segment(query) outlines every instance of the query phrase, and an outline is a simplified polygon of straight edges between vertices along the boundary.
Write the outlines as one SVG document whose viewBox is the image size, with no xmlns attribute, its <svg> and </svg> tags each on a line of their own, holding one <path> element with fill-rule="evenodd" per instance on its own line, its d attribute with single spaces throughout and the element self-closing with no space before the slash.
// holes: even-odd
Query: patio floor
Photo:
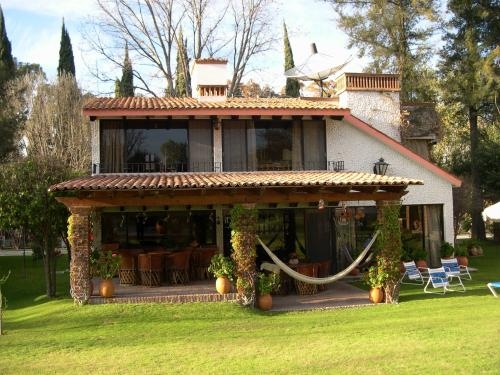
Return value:
<svg viewBox="0 0 500 375">
<path fill-rule="evenodd" d="M 97 278 L 94 282 L 94 293 L 89 301 L 91 304 L 114 303 L 170 303 L 236 301 L 236 293 L 229 293 L 222 296 L 215 291 L 215 280 L 193 281 L 186 285 L 164 285 L 156 287 L 148 287 L 139 285 L 129 286 L 119 285 L 118 279 L 114 279 L 115 287 L 114 298 L 103 298 L 98 295 L 98 281 Z M 312 295 L 301 295 L 293 294 L 273 296 L 273 307 L 271 311 L 288 311 L 355 307 L 372 305 L 368 299 L 368 293 L 345 282 L 336 282 L 329 285 L 326 290 Z"/>
</svg>

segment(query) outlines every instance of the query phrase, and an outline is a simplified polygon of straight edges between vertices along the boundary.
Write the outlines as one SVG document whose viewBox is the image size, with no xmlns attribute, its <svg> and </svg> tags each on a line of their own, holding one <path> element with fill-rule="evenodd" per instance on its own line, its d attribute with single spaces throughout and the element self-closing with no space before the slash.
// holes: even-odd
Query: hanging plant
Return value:
<svg viewBox="0 0 500 375">
<path fill-rule="evenodd" d="M 253 207 L 247 208 L 237 204 L 231 211 L 231 221 L 230 225 L 231 231 L 231 242 L 233 250 L 232 257 L 236 265 L 236 269 L 238 300 L 243 306 L 253 306 L 255 302 L 255 289 L 256 271 L 255 267 L 256 251 L 257 210 Z"/>
</svg>

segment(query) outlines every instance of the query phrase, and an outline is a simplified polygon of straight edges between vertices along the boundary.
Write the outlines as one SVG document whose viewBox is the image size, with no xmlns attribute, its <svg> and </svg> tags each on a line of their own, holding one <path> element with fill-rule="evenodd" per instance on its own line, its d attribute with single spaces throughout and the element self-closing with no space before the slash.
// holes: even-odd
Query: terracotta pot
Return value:
<svg viewBox="0 0 500 375">
<path fill-rule="evenodd" d="M 101 279 L 99 287 L 99 295 L 106 298 L 112 297 L 114 294 L 115 289 L 114 284 L 112 279 Z"/>
<path fill-rule="evenodd" d="M 418 260 L 415 262 L 417 267 L 420 268 L 428 268 L 428 266 L 426 260 Z"/>
<path fill-rule="evenodd" d="M 266 294 L 262 295 L 258 295 L 257 298 L 257 306 L 260 310 L 267 311 L 271 309 L 272 307 L 272 295 L 270 294 Z"/>
<path fill-rule="evenodd" d="M 371 302 L 376 304 L 382 302 L 384 298 L 384 293 L 382 288 L 371 288 L 369 292 L 369 299 Z"/>
<path fill-rule="evenodd" d="M 354 269 L 350 271 L 349 275 L 354 276 L 358 276 L 360 275 L 360 271 L 359 268 L 354 268 Z"/>
<path fill-rule="evenodd" d="M 464 266 L 468 266 L 468 258 L 465 256 L 456 256 L 458 264 Z"/>
<path fill-rule="evenodd" d="M 230 292 L 231 288 L 231 283 L 229 279 L 225 276 L 221 276 L 223 277 L 218 277 L 216 280 L 216 289 L 219 294 L 226 294 Z"/>
</svg>

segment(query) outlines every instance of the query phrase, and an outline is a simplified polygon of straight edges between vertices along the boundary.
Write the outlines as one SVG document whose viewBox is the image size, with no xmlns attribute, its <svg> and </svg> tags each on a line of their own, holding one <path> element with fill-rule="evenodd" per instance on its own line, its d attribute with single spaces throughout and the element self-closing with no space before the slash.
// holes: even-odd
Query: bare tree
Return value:
<svg viewBox="0 0 500 375">
<path fill-rule="evenodd" d="M 188 45 L 188 61 L 182 61 L 179 67 L 184 70 L 184 75 L 188 77 L 189 60 L 200 58 L 206 55 L 213 57 L 216 53 L 219 57 L 232 56 L 233 76 L 230 93 L 233 94 L 249 65 L 249 60 L 254 56 L 269 50 L 275 38 L 272 15 L 269 9 L 274 0 L 121 0 L 96 0 L 101 13 L 101 18 L 90 20 L 87 24 L 86 36 L 91 48 L 116 68 L 122 68 L 123 62 L 122 53 L 125 43 L 128 42 L 131 58 L 134 62 L 134 75 L 137 89 L 152 95 L 158 95 L 158 78 L 165 80 L 164 93 L 169 96 L 175 95 L 174 84 L 174 74 L 175 54 L 183 42 L 179 37 L 181 24 L 189 24 L 192 37 L 192 45 Z M 116 77 L 102 72 L 93 72 L 100 80 L 114 82 Z M 232 17 L 226 17 L 229 11 Z"/>
<path fill-rule="evenodd" d="M 31 158 L 41 160 L 56 160 L 75 171 L 82 173 L 88 171 L 90 166 L 90 130 L 81 111 L 84 99 L 73 76 L 63 73 L 54 84 L 48 84 L 40 78 L 33 80 L 30 74 L 24 78 L 27 84 L 34 84 L 29 82 L 39 82 L 37 87 L 31 86 L 31 91 L 27 91 L 26 103 L 30 103 L 26 107 L 29 111 L 23 131 L 23 135 L 27 142 L 26 149 L 27 153 Z"/>
<path fill-rule="evenodd" d="M 232 26 L 232 31 L 234 35 L 232 42 L 232 63 L 233 71 L 228 95 L 232 96 L 236 93 L 245 72 L 250 59 L 255 56 L 270 50 L 273 43 L 277 40 L 276 33 L 273 29 L 272 21 L 272 15 L 268 8 L 273 2 L 273 0 L 233 0 L 231 4 Z"/>
<path fill-rule="evenodd" d="M 88 20 L 86 33 L 91 49 L 97 52 L 116 67 L 123 67 L 123 56 L 119 55 L 127 42 L 134 61 L 134 67 L 141 66 L 145 69 L 141 72 L 134 70 L 134 76 L 139 84 L 137 88 L 155 96 L 154 78 L 162 77 L 165 81 L 165 95 L 174 95 L 174 82 L 171 61 L 176 40 L 176 32 L 183 17 L 183 8 L 174 6 L 175 0 L 97 0 L 97 4 L 101 12 L 101 18 Z M 96 74 L 103 80 L 115 80 L 101 73 Z"/>
<path fill-rule="evenodd" d="M 205 51 L 209 57 L 212 57 L 221 51 L 230 41 L 226 39 L 225 41 L 219 39 L 220 30 L 226 15 L 229 8 L 229 0 L 184 0 L 185 13 L 191 25 L 192 39 L 192 55 L 194 59 L 200 59 Z"/>
</svg>

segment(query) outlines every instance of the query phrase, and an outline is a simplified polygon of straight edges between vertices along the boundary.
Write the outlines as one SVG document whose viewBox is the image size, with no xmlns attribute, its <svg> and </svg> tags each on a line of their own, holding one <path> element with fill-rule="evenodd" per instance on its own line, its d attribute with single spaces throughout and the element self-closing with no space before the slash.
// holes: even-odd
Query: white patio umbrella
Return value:
<svg viewBox="0 0 500 375">
<path fill-rule="evenodd" d="M 482 213 L 483 219 L 484 221 L 489 220 L 493 221 L 494 222 L 500 222 L 500 202 L 498 202 L 484 209 Z"/>
</svg>

